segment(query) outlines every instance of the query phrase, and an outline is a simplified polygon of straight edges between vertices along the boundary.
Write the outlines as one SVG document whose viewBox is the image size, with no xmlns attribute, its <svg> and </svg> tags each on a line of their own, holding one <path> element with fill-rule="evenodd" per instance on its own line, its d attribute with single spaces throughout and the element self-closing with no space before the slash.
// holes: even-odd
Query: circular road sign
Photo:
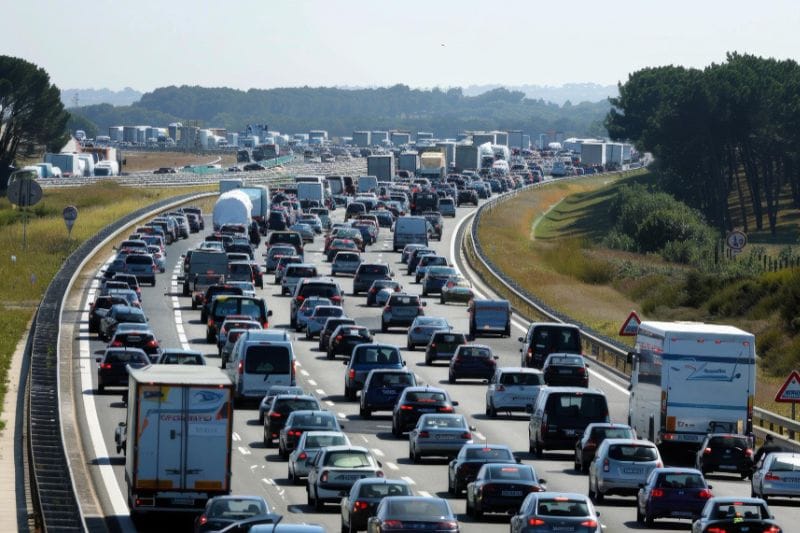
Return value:
<svg viewBox="0 0 800 533">
<path fill-rule="evenodd" d="M 36 173 L 32 171 L 16 171 L 10 176 L 7 191 L 7 197 L 11 203 L 21 207 L 28 207 L 37 204 L 42 198 L 43 192 L 40 185 L 34 179 Z"/>
<path fill-rule="evenodd" d="M 70 205 L 63 209 L 62 214 L 66 227 L 70 232 L 78 215 L 78 209 L 74 206 Z"/>
<path fill-rule="evenodd" d="M 739 230 L 735 230 L 728 234 L 726 239 L 726 243 L 728 247 L 735 251 L 740 251 L 746 246 L 747 242 L 747 238 L 746 234 Z"/>
</svg>

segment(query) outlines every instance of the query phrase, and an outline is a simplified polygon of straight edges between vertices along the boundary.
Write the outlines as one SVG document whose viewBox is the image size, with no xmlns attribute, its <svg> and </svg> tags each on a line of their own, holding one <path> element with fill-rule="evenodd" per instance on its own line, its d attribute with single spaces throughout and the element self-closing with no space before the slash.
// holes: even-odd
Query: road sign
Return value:
<svg viewBox="0 0 800 533">
<path fill-rule="evenodd" d="M 64 208 L 62 215 L 66 226 L 69 233 L 71 233 L 72 228 L 76 219 L 78 215 L 78 209 L 74 206 L 71 205 Z"/>
<path fill-rule="evenodd" d="M 638 331 L 639 324 L 642 322 L 638 315 L 635 311 L 631 311 L 631 312 L 623 324 L 619 332 L 619 336 L 636 336 Z"/>
<path fill-rule="evenodd" d="M 21 207 L 27 207 L 35 205 L 42 199 L 43 192 L 40 185 L 34 180 L 35 172 L 29 171 L 18 171 L 13 173 L 9 179 L 7 190 L 7 197 L 11 203 Z"/>
<path fill-rule="evenodd" d="M 747 238 L 746 234 L 738 230 L 736 230 L 729 233 L 726 238 L 726 245 L 732 250 L 738 252 L 742 250 L 746 246 L 747 242 Z"/>
<path fill-rule="evenodd" d="M 774 401 L 776 402 L 789 403 L 800 402 L 800 373 L 795 370 L 790 374 L 785 382 L 781 387 L 775 397 Z"/>
</svg>

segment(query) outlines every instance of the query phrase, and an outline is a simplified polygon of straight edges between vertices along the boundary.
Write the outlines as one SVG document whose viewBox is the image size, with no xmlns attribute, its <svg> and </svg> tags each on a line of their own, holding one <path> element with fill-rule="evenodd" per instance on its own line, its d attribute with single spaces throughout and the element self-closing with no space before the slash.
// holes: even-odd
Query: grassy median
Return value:
<svg viewBox="0 0 800 533">
<path fill-rule="evenodd" d="M 142 188 L 122 187 L 112 181 L 104 181 L 82 187 L 45 190 L 42 201 L 29 210 L 26 231 L 27 247 L 22 247 L 24 214 L 5 199 L 0 200 L 0 301 L 0 313 L 3 317 L 3 327 L 0 331 L 0 410 L 7 390 L 8 371 L 13 353 L 51 280 L 63 262 L 79 245 L 109 224 L 129 213 L 163 199 L 192 192 L 214 191 L 217 185 L 198 186 L 182 188 Z M 69 239 L 61 213 L 64 207 L 69 205 L 77 206 L 79 214 Z M 4 428 L 4 421 L 0 419 L 0 429 Z"/>
</svg>

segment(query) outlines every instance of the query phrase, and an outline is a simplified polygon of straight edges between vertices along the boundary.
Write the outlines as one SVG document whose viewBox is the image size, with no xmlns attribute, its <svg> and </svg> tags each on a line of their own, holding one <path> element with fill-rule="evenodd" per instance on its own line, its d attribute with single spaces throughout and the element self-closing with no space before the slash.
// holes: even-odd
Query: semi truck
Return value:
<svg viewBox="0 0 800 533">
<path fill-rule="evenodd" d="M 268 187 L 263 185 L 248 185 L 237 189 L 248 195 L 253 206 L 251 216 L 253 221 L 257 223 L 261 234 L 266 236 L 267 226 L 267 221 L 269 216 L 271 201 L 270 193 Z"/>
<path fill-rule="evenodd" d="M 424 152 L 420 155 L 420 167 L 418 171 L 418 176 L 434 180 L 441 180 L 445 179 L 447 170 L 445 154 L 438 151 L 430 151 Z"/>
<path fill-rule="evenodd" d="M 224 224 L 243 224 L 246 228 L 250 226 L 253 209 L 253 204 L 248 194 L 239 189 L 234 189 L 221 194 L 215 204 L 213 211 L 213 221 L 214 229 L 217 230 Z"/>
<path fill-rule="evenodd" d="M 371 155 L 367 157 L 367 174 L 373 176 L 377 177 L 379 181 L 393 181 L 395 174 L 395 165 L 394 156 L 391 154 L 381 154 L 377 155 Z"/>
<path fill-rule="evenodd" d="M 606 165 L 606 145 L 603 143 L 597 143 L 585 142 L 580 144 L 580 158 L 583 165 L 593 166 L 596 165 Z"/>
<path fill-rule="evenodd" d="M 130 369 L 127 399 L 127 419 L 117 431 L 117 447 L 125 450 L 125 476 L 129 509 L 133 517 L 153 512 L 201 512 L 210 498 L 231 492 L 231 455 L 233 419 L 232 383 L 222 370 L 214 366 L 170 365 L 151 365 L 140 369 Z"/>
<path fill-rule="evenodd" d="M 634 350 L 628 356 L 633 368 L 631 378 L 628 420 L 639 436 L 655 442 L 662 450 L 670 448 L 697 449 L 708 433 L 725 432 L 752 435 L 753 407 L 756 389 L 756 369 L 755 338 L 752 334 L 731 326 L 684 322 L 666 322 L 644 321 L 639 325 Z"/>
</svg>

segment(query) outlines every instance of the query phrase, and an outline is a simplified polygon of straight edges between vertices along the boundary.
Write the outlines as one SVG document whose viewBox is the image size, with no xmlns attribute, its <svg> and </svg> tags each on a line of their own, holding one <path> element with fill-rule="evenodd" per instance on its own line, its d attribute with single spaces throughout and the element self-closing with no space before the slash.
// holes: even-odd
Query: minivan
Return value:
<svg viewBox="0 0 800 533">
<path fill-rule="evenodd" d="M 572 450 L 589 423 L 610 422 L 607 399 L 603 392 L 595 389 L 587 389 L 576 387 L 545 387 L 539 393 L 530 414 L 529 427 L 529 451 L 541 459 L 544 450 Z"/>
<path fill-rule="evenodd" d="M 547 356 L 552 352 L 582 354 L 582 347 L 580 329 L 575 325 L 560 323 L 534 322 L 529 327 L 525 336 L 517 338 L 522 344 L 520 349 L 521 355 L 521 366 L 541 369 Z"/>
<path fill-rule="evenodd" d="M 237 340 L 231 354 L 231 363 L 225 369 L 234 386 L 234 401 L 251 400 L 261 400 L 270 388 L 275 385 L 292 386 L 296 384 L 295 367 L 295 356 L 290 336 L 286 330 L 271 329 L 259 330 L 252 329 L 243 332 Z"/>
<path fill-rule="evenodd" d="M 272 315 L 272 311 L 267 309 L 264 299 L 245 296 L 220 295 L 213 299 L 208 313 L 208 317 L 206 335 L 206 341 L 214 344 L 217 340 L 218 329 L 224 321 L 226 316 L 231 315 L 245 315 L 249 316 L 254 320 L 262 324 L 264 328 L 268 328 L 268 317 Z"/>
<path fill-rule="evenodd" d="M 401 216 L 396 220 L 393 238 L 393 250 L 396 252 L 403 249 L 408 244 L 417 244 L 428 245 L 428 222 L 423 216 Z"/>
</svg>

